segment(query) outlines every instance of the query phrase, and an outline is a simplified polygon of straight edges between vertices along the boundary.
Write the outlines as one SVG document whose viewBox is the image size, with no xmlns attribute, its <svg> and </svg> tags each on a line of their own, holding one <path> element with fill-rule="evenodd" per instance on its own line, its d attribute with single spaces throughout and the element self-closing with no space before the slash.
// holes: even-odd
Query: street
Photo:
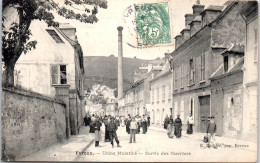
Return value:
<svg viewBox="0 0 260 163">
<path fill-rule="evenodd" d="M 183 131 L 183 136 L 179 139 L 169 139 L 164 129 L 156 129 L 156 127 L 150 127 L 147 134 L 136 134 L 136 143 L 129 143 L 129 136 L 125 131 L 125 127 L 119 127 L 117 132 L 121 147 L 117 147 L 116 144 L 113 149 L 110 142 L 104 142 L 104 125 L 102 128 L 102 140 L 100 143 L 100 147 L 95 147 L 94 138 L 94 134 L 88 134 L 88 127 L 82 127 L 79 135 L 72 136 L 66 143 L 54 145 L 44 150 L 35 153 L 27 157 L 17 160 L 22 161 L 95 161 L 127 161 L 131 162 L 142 161 L 151 161 L 155 162 L 164 161 L 204 161 L 245 161 L 249 159 L 256 159 L 256 151 L 254 151 L 255 145 L 249 142 L 242 142 L 235 139 L 228 139 L 217 136 L 216 140 L 219 144 L 217 149 L 211 148 L 206 148 L 206 144 L 202 142 L 203 134 L 197 133 L 191 135 L 187 135 Z"/>
</svg>

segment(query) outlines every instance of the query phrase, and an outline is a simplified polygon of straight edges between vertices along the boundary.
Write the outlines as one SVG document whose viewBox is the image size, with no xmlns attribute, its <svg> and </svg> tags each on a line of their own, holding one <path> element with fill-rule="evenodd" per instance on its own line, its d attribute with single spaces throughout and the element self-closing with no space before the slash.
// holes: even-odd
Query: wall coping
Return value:
<svg viewBox="0 0 260 163">
<path fill-rule="evenodd" d="M 20 88 L 12 87 L 2 87 L 3 92 L 4 91 L 11 92 L 17 94 L 23 95 L 26 96 L 40 99 L 45 100 L 52 102 L 58 103 L 64 105 L 66 104 L 61 101 L 57 99 L 50 97 L 34 92 L 27 90 L 25 90 Z"/>
</svg>

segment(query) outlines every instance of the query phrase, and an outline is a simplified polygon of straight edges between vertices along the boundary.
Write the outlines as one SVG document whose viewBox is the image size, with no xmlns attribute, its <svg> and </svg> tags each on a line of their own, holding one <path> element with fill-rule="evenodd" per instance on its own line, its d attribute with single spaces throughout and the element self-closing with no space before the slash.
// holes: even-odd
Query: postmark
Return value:
<svg viewBox="0 0 260 163">
<path fill-rule="evenodd" d="M 123 22 L 126 24 L 128 33 L 127 39 L 126 43 L 130 46 L 134 48 L 145 48 L 172 45 L 173 41 L 172 42 L 171 26 L 169 12 L 169 6 L 168 2 L 159 2 L 157 3 L 134 4 L 126 8 L 123 14 Z"/>
</svg>

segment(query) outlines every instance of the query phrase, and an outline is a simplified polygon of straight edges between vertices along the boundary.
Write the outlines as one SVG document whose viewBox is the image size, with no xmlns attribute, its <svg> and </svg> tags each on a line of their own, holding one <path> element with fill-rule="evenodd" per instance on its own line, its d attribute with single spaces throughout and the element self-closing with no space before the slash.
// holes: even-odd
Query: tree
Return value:
<svg viewBox="0 0 260 163">
<path fill-rule="evenodd" d="M 62 7 L 57 3 L 53 0 L 3 0 L 2 9 L 4 11 L 10 8 L 15 8 L 18 14 L 18 22 L 13 22 L 9 28 L 5 28 L 6 17 L 3 13 L 2 20 L 2 60 L 4 63 L 3 84 L 5 86 L 14 86 L 14 68 L 17 61 L 23 52 L 26 54 L 27 52 L 36 47 L 37 41 L 27 41 L 30 39 L 31 33 L 29 28 L 32 21 L 36 19 L 45 21 L 49 26 L 59 27 L 59 23 L 55 21 L 52 12 L 56 12 L 67 19 L 75 19 L 81 22 L 86 23 L 96 23 L 99 19 L 95 16 L 98 12 L 98 8 L 107 8 L 107 0 L 63 0 L 64 6 L 66 7 Z M 94 9 L 88 9 L 91 5 Z"/>
</svg>

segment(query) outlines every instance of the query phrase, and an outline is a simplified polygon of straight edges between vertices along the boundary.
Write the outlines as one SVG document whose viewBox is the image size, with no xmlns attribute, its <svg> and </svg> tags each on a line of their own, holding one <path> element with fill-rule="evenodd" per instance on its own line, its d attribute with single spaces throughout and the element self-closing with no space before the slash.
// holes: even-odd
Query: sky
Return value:
<svg viewBox="0 0 260 163">
<path fill-rule="evenodd" d="M 123 34 L 123 55 L 124 57 L 144 59 L 154 59 L 158 57 L 164 57 L 164 52 L 170 52 L 174 51 L 174 46 L 173 44 L 163 47 L 155 47 L 140 49 L 135 48 L 128 45 L 128 43 L 135 44 L 136 39 L 132 36 L 134 27 L 136 27 L 130 22 L 135 18 L 130 16 L 125 18 L 126 9 L 134 4 L 152 3 L 161 2 L 167 2 L 167 0 L 108 0 L 108 9 L 103 9 L 99 8 L 97 16 L 99 20 L 98 22 L 93 24 L 89 24 L 81 23 L 76 20 L 72 20 L 66 19 L 56 16 L 56 19 L 63 23 L 69 23 L 73 26 L 77 28 L 77 36 L 83 50 L 84 56 L 109 56 L 111 55 L 118 56 L 118 34 L 117 27 L 120 26 L 124 27 Z M 185 20 L 184 15 L 190 13 L 192 14 L 192 5 L 196 3 L 196 0 L 168 0 L 169 8 L 169 12 L 172 34 L 172 42 L 174 42 L 174 37 L 179 34 L 185 25 Z M 225 0 L 200 0 L 200 4 L 202 4 L 206 6 L 211 5 L 223 5 L 225 2 Z"/>
</svg>

